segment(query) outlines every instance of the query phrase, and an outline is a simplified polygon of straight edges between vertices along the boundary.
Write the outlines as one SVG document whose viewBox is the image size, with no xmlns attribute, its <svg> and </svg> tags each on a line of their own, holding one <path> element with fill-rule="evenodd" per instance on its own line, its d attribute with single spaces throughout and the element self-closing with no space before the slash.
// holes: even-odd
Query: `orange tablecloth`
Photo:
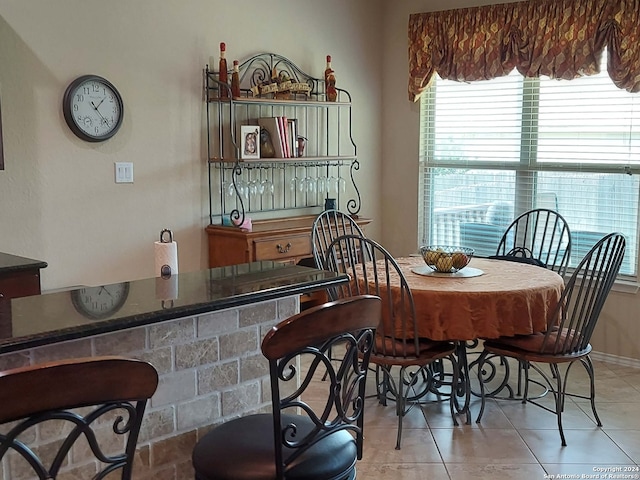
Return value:
<svg viewBox="0 0 640 480">
<path fill-rule="evenodd" d="M 548 321 L 554 311 L 564 286 L 563 279 L 556 273 L 540 267 L 512 262 L 477 258 L 472 259 L 469 266 L 484 271 L 482 276 L 464 278 L 424 276 L 412 272 L 411 268 L 426 266 L 421 257 L 404 257 L 397 260 L 408 282 L 414 298 L 419 336 L 437 340 L 472 340 L 478 338 L 492 338 L 544 331 Z"/>
</svg>

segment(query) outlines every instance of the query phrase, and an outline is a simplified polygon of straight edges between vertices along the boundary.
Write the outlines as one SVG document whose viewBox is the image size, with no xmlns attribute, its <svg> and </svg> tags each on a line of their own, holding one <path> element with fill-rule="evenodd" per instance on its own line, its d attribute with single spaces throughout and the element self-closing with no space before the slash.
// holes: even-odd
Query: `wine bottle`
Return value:
<svg viewBox="0 0 640 480">
<path fill-rule="evenodd" d="M 325 87 L 328 81 L 328 77 L 331 72 L 333 72 L 331 64 L 332 59 L 331 55 L 327 55 L 326 58 L 326 67 L 324 73 Z"/>
<path fill-rule="evenodd" d="M 326 66 L 324 74 L 326 99 L 327 101 L 334 102 L 337 100 L 337 91 L 335 85 L 336 81 L 335 77 L 335 73 L 331 66 L 331 56 L 327 54 L 326 59 Z"/>
<path fill-rule="evenodd" d="M 231 83 L 231 87 L 232 95 L 235 99 L 241 96 L 240 89 L 239 68 L 239 64 L 238 60 L 233 60 L 233 69 Z"/>
<path fill-rule="evenodd" d="M 219 73 L 219 81 L 225 85 L 228 83 L 228 79 L 227 62 L 225 57 L 226 45 L 223 41 L 220 44 Z M 220 97 L 223 98 L 228 98 L 228 91 L 225 86 L 221 86 Z"/>
</svg>

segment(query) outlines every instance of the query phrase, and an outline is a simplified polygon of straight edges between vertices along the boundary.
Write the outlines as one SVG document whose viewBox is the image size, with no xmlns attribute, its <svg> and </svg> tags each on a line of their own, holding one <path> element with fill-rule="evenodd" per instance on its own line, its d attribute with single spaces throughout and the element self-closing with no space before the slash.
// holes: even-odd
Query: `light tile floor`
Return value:
<svg viewBox="0 0 640 480">
<path fill-rule="evenodd" d="M 423 480 L 494 479 L 505 478 L 530 479 L 557 478 L 640 478 L 640 369 L 594 361 L 596 376 L 596 405 L 603 427 L 597 427 L 588 400 L 567 398 L 563 420 L 567 446 L 561 446 L 555 415 L 530 404 L 523 405 L 519 400 L 488 400 L 482 422 L 475 423 L 480 403 L 476 397 L 471 398 L 472 425 L 465 425 L 463 417 L 459 417 L 460 426 L 454 427 L 447 402 L 414 407 L 404 419 L 402 450 L 395 450 L 397 419 L 393 402 L 383 407 L 373 398 L 368 399 L 365 412 L 365 434 L 364 457 L 358 464 L 358 479 Z M 573 392 L 584 394 L 588 391 L 588 375 L 577 362 L 571 370 L 570 383 Z M 609 474 L 599 473 L 596 469 L 609 467 L 623 469 Z"/>
</svg>

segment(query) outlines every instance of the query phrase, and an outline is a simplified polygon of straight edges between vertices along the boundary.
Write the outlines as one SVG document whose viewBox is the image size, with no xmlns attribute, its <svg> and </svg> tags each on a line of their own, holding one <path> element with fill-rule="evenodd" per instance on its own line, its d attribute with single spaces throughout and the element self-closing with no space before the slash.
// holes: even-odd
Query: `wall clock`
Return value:
<svg viewBox="0 0 640 480">
<path fill-rule="evenodd" d="M 92 319 L 101 319 L 106 318 L 116 313 L 123 306 L 127 299 L 129 292 L 129 282 L 123 282 L 109 285 L 93 287 L 86 287 L 71 291 L 71 296 L 72 302 L 76 310 L 85 317 Z"/>
<path fill-rule="evenodd" d="M 124 110 L 122 98 L 115 86 L 105 79 L 96 75 L 84 75 L 71 82 L 65 92 L 63 99 L 63 112 L 66 122 L 73 133 L 83 140 L 91 142 L 100 142 L 111 138 L 118 130 L 122 123 Z"/>
</svg>

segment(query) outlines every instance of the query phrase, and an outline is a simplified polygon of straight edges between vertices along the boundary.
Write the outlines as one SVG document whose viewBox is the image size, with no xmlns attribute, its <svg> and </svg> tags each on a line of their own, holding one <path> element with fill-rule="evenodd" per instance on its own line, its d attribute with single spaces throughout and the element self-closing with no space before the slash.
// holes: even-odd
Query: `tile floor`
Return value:
<svg viewBox="0 0 640 480">
<path fill-rule="evenodd" d="M 561 446 L 555 415 L 531 404 L 524 405 L 518 400 L 488 400 L 481 424 L 474 423 L 481 403 L 472 396 L 472 425 L 465 425 L 463 417 L 459 417 L 459 426 L 454 428 L 447 402 L 415 407 L 405 416 L 401 451 L 395 450 L 397 420 L 393 402 L 383 407 L 373 398 L 368 399 L 365 412 L 365 433 L 364 456 L 357 466 L 359 479 L 439 480 L 515 478 L 519 479 L 568 478 L 640 478 L 640 369 L 594 361 L 596 376 L 596 405 L 603 427 L 597 427 L 588 400 L 568 399 L 562 419 L 568 446 Z M 588 393 L 588 375 L 578 363 L 571 370 L 570 385 L 575 393 Z M 620 467 L 624 470 L 608 474 L 599 473 L 596 468 Z"/>
</svg>

